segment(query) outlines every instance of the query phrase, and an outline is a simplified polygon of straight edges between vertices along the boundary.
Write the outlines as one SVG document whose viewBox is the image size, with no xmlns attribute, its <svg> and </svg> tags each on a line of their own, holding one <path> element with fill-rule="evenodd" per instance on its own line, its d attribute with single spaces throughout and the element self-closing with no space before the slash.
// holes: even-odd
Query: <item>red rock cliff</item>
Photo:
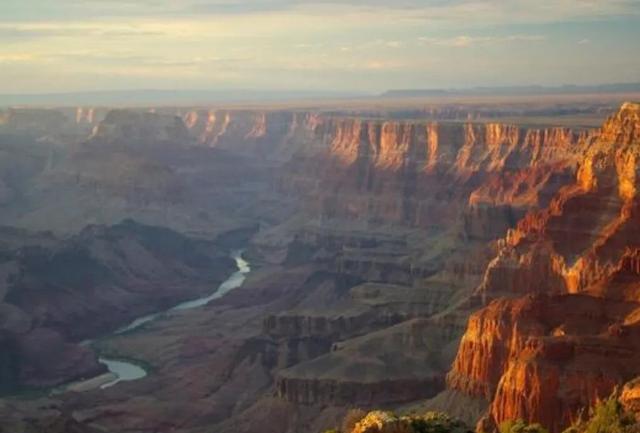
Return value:
<svg viewBox="0 0 640 433">
<path fill-rule="evenodd" d="M 545 209 L 529 213 L 499 243 L 499 251 L 488 267 L 475 299 L 485 303 L 499 296 L 511 298 L 496 300 L 471 317 L 448 379 L 448 386 L 469 395 L 483 397 L 492 403 L 482 427 L 494 427 L 504 420 L 521 418 L 542 423 L 556 432 L 565 427 L 580 409 L 609 394 L 616 385 L 622 385 L 640 373 L 638 366 L 640 331 L 637 324 L 640 280 L 640 225 L 637 189 L 638 155 L 640 151 L 640 104 L 624 104 L 620 111 L 609 119 L 598 133 L 585 139 L 585 151 L 574 182 L 562 187 Z M 528 295 L 517 300 L 512 297 Z"/>
<path fill-rule="evenodd" d="M 468 220 L 480 222 L 467 224 L 467 235 L 489 239 L 502 236 L 520 210 L 544 205 L 560 185 L 567 182 L 576 165 L 582 144 L 588 138 L 565 129 L 528 130 L 501 124 L 469 124 L 374 120 L 319 117 L 313 125 L 316 145 L 308 147 L 314 150 L 312 157 L 308 151 L 298 152 L 284 170 L 279 184 L 283 190 L 307 196 L 314 213 L 329 218 L 343 218 L 376 222 L 389 222 L 420 227 L 449 225 L 466 214 L 474 215 Z M 496 212 L 485 209 L 501 209 Z"/>
<path fill-rule="evenodd" d="M 616 385 L 632 379 L 640 372 L 640 328 L 633 318 L 638 312 L 637 304 L 613 301 L 582 295 L 535 295 L 512 300 L 497 300 L 471 317 L 452 370 L 448 377 L 449 386 L 474 396 L 481 396 L 491 400 L 490 410 L 484 426 L 494 426 L 505 420 L 522 418 L 531 422 L 539 422 L 556 432 L 567 426 L 579 410 L 589 406 L 597 399 L 608 396 Z"/>
</svg>

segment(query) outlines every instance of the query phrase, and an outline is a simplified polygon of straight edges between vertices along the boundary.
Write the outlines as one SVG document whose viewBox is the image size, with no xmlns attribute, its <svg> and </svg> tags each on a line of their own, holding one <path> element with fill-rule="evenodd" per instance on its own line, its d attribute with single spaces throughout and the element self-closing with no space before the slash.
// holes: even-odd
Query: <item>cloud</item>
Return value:
<svg viewBox="0 0 640 433">
<path fill-rule="evenodd" d="M 574 76 L 593 81 L 619 80 L 638 70 L 637 49 L 639 0 L 228 0 L 0 0 L 0 83 L 18 88 L 31 88 L 25 75 L 46 89 L 53 71 L 73 78 L 59 79 L 59 86 L 78 87 L 77 79 L 99 87 L 119 86 L 124 82 L 162 87 L 202 83 L 213 86 L 231 77 L 238 85 L 248 88 L 291 84 L 364 88 L 396 87 L 398 81 L 418 86 L 469 83 L 480 84 L 501 78 L 513 82 L 567 81 Z M 606 36 L 588 46 L 590 57 L 576 47 L 581 37 L 598 33 Z M 610 65 L 607 70 L 593 69 L 591 58 Z M 480 56 L 467 56 L 473 48 L 486 48 Z M 529 68 L 533 62 L 547 67 Z M 126 81 L 127 73 L 138 81 Z M 563 26 L 546 26 L 559 21 Z M 525 50 L 533 46 L 545 49 Z"/>
<path fill-rule="evenodd" d="M 583 45 L 590 44 L 590 39 L 584 38 L 586 39 L 582 39 L 577 42 L 579 45 Z"/>
<path fill-rule="evenodd" d="M 448 47 L 466 48 L 477 45 L 486 44 L 491 44 L 511 42 L 533 42 L 546 40 L 545 35 L 518 35 L 496 36 L 475 36 L 462 35 L 450 38 L 432 37 L 419 37 L 418 41 L 423 44 L 427 45 L 450 46 Z"/>
<path fill-rule="evenodd" d="M 129 38 L 135 36 L 161 36 L 164 32 L 147 30 L 133 26 L 119 25 L 115 25 L 107 23 L 68 23 L 46 22 L 44 23 L 0 23 L 0 41 L 29 41 L 39 39 L 44 39 L 70 37 Z"/>
<path fill-rule="evenodd" d="M 467 20 L 469 16 L 460 16 L 460 12 L 467 11 L 474 12 L 480 15 L 473 15 L 476 20 L 491 18 L 505 19 L 509 17 L 534 21 L 551 21 L 578 18 L 600 17 L 613 15 L 638 14 L 638 0 L 632 0 L 508 0 L 380 0 L 186 0 L 180 3 L 182 8 L 176 8 L 176 3 L 170 0 L 144 1 L 142 5 L 149 12 L 161 10 L 176 12 L 203 14 L 244 14 L 267 13 L 296 10 L 309 12 L 315 9 L 336 10 L 347 8 L 363 10 L 389 10 L 406 11 L 416 15 L 422 14 L 423 18 L 450 19 L 457 21 Z M 129 1 L 117 1 L 122 12 L 122 5 L 134 3 Z M 99 0 L 95 3 L 111 3 L 104 0 Z"/>
<path fill-rule="evenodd" d="M 460 23 L 469 21 L 470 16 L 477 22 L 491 23 L 552 22 L 577 19 L 588 19 L 639 14 L 638 0 L 437 0 L 228 0 L 59 0 L 2 0 L 0 7 L 0 21 L 53 19 L 58 20 L 89 19 L 115 17 L 152 17 L 161 18 L 212 15 L 280 13 L 284 11 L 310 14 L 314 13 L 333 14 L 348 11 L 386 11 L 403 12 L 407 18 L 423 20 L 441 20 Z"/>
<path fill-rule="evenodd" d="M 7 64 L 20 63 L 31 62 L 36 58 L 33 54 L 23 53 L 16 54 L 10 54 L 0 55 L 0 64 Z"/>
<path fill-rule="evenodd" d="M 305 49 L 310 50 L 315 49 L 319 49 L 324 47 L 324 43 L 298 43 L 294 45 L 294 48 L 299 49 Z"/>
</svg>

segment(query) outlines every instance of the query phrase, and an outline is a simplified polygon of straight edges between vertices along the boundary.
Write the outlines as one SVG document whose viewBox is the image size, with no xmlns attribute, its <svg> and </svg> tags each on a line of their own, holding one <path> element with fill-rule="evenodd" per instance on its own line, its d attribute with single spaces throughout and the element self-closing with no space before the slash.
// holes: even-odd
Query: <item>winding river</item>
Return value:
<svg viewBox="0 0 640 433">
<path fill-rule="evenodd" d="M 181 303 L 167 310 L 137 318 L 127 325 L 116 330 L 112 335 L 119 335 L 137 330 L 144 325 L 148 323 L 156 320 L 172 312 L 189 310 L 207 305 L 210 302 L 221 297 L 230 291 L 241 286 L 245 280 L 246 276 L 251 270 L 250 265 L 242 256 L 243 250 L 238 250 L 233 252 L 231 256 L 235 261 L 238 270 L 218 286 L 215 291 L 204 297 Z M 100 357 L 98 361 L 106 367 L 110 373 L 111 378 L 106 382 L 99 384 L 100 389 L 108 388 L 122 382 L 137 380 L 146 376 L 147 372 L 142 366 L 122 359 L 113 359 L 106 357 Z M 94 378 L 82 383 L 88 383 L 96 379 Z M 77 388 L 78 384 L 73 385 Z"/>
</svg>

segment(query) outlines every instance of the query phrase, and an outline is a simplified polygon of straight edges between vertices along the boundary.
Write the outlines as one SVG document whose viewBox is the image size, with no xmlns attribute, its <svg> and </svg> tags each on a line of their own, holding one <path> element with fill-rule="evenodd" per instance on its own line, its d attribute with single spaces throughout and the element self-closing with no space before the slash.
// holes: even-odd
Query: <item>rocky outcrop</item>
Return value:
<svg viewBox="0 0 640 433">
<path fill-rule="evenodd" d="M 0 224 L 23 227 L 32 230 L 50 230 L 65 236 L 74 234 L 88 223 L 112 225 L 126 218 L 212 238 L 223 232 L 256 224 L 258 217 L 268 222 L 291 208 L 285 200 L 273 205 L 267 168 L 272 167 L 262 159 L 198 146 L 181 119 L 170 109 L 153 112 L 142 110 L 111 110 L 106 113 L 101 109 L 92 113 L 96 133 L 75 134 L 72 120 L 69 134 L 51 139 L 43 137 L 34 138 L 18 134 L 5 135 L 0 151 L 0 204 L 3 208 L 0 218 Z M 84 111 L 77 114 L 75 109 L 56 110 L 69 116 L 91 116 Z M 82 120 L 76 129 L 88 129 L 89 125 Z M 260 211 L 254 209 L 260 202 Z"/>
<path fill-rule="evenodd" d="M 109 109 L 105 107 L 100 108 L 86 107 L 40 108 L 21 108 L 18 107 L 0 111 L 0 132 L 28 136 L 41 140 L 47 140 L 49 144 L 64 145 L 85 140 L 92 130 L 96 126 L 103 120 Z"/>
<path fill-rule="evenodd" d="M 510 125 L 407 121 L 393 121 L 317 116 L 312 123 L 315 144 L 297 152 L 281 171 L 276 182 L 278 190 L 299 197 L 303 212 L 312 218 L 296 230 L 295 242 L 310 258 L 332 260 L 332 269 L 370 281 L 415 286 L 449 284 L 442 297 L 434 292 L 433 313 L 445 309 L 454 293 L 473 288 L 489 260 L 486 253 L 487 242 L 501 238 L 528 211 L 548 204 L 555 192 L 571 179 L 581 155 L 591 138 L 590 133 L 576 133 L 564 128 L 530 130 Z M 434 246 L 426 254 L 423 246 L 428 244 Z"/>
<path fill-rule="evenodd" d="M 274 338 L 286 339 L 288 347 L 299 347 L 302 341 L 338 342 L 330 353 L 307 360 L 291 355 L 299 362 L 278 364 L 287 368 L 276 375 L 276 388 L 280 399 L 303 405 L 344 404 L 350 399 L 369 405 L 393 403 L 431 397 L 443 388 L 445 372 L 454 354 L 452 349 L 440 358 L 428 348 L 415 349 L 425 361 L 414 372 L 412 351 L 404 347 L 388 357 L 392 343 L 379 335 L 403 325 L 376 331 L 405 320 L 437 314 L 452 306 L 465 291 L 476 285 L 489 258 L 486 242 L 504 235 L 528 209 L 545 205 L 577 168 L 578 155 L 589 141 L 588 134 L 576 134 L 563 128 L 532 132 L 514 126 L 495 124 L 459 124 L 368 120 L 320 116 L 313 119 L 313 136 L 316 144 L 298 151 L 283 169 L 277 184 L 279 190 L 300 196 L 305 212 L 315 218 L 296 229 L 287 260 L 305 257 L 325 264 L 334 272 L 381 284 L 378 290 L 373 287 L 350 290 L 350 294 L 325 310 L 321 303 L 306 311 L 296 308 L 268 317 L 264 330 Z M 439 316 L 439 323 L 428 329 L 415 328 L 409 333 L 417 339 L 440 334 L 441 338 L 433 346 L 453 348 L 463 328 L 464 314 Z M 385 342 L 380 344 L 356 342 L 376 336 Z M 370 360 L 364 361 L 363 347 L 368 347 Z M 425 254 L 424 244 L 439 245 Z M 397 368 L 396 362 L 403 362 L 404 369 Z"/>
<path fill-rule="evenodd" d="M 68 342 L 64 336 L 55 330 L 43 327 L 29 330 L 25 335 L 18 334 L 13 336 L 17 342 L 17 351 L 9 352 L 16 356 L 18 367 L 13 373 L 17 373 L 17 381 L 16 386 L 12 391 L 18 390 L 18 386 L 26 387 L 43 388 L 58 385 L 64 382 L 94 376 L 106 371 L 104 366 L 97 363 L 96 355 L 90 348 Z"/>
<path fill-rule="evenodd" d="M 625 409 L 636 416 L 637 420 L 640 416 L 640 378 L 634 378 L 634 379 L 625 384 L 620 395 L 620 401 Z"/>
<path fill-rule="evenodd" d="M 34 207 L 47 203 L 48 189 L 72 189 L 73 200 L 86 195 L 108 202 L 104 206 L 134 208 L 136 219 L 155 224 L 165 221 L 154 214 L 182 214 L 192 186 L 204 184 L 206 177 L 215 177 L 216 184 L 236 179 L 238 171 L 247 173 L 238 189 L 245 191 L 261 182 L 265 187 L 273 183 L 277 192 L 301 200 L 308 213 L 334 226 L 346 220 L 442 230 L 450 227 L 453 220 L 461 237 L 485 241 L 502 236 L 524 211 L 543 204 L 575 164 L 575 155 L 584 137 L 566 128 L 526 129 L 504 124 L 458 123 L 372 119 L 365 109 L 361 118 L 356 114 L 286 110 L 133 109 L 108 111 L 81 106 L 81 108 L 52 110 L 77 129 L 95 125 L 89 144 L 65 157 L 65 153 L 42 155 L 48 167 L 38 184 L 43 192 Z M 228 161 L 227 166 L 241 164 L 243 168 L 220 176 L 198 169 L 198 162 L 213 159 L 183 145 L 196 143 L 219 150 L 216 157 L 240 156 L 244 161 Z M 36 214 L 32 226 L 42 227 L 41 215 Z M 10 184 L 5 195 L 7 201 L 15 194 Z M 200 206 L 193 214 L 209 213 Z M 267 179 L 263 177 L 265 166 L 270 170 Z M 141 214 L 154 212 L 153 219 Z"/>
<path fill-rule="evenodd" d="M 424 319 L 417 319 L 374 332 L 336 344 L 330 353 L 278 372 L 276 379 L 276 389 L 279 397 L 288 401 L 306 405 L 317 404 L 332 404 L 337 405 L 356 404 L 368 407 L 383 404 L 404 402 L 431 397 L 441 391 L 444 385 L 444 372 L 453 352 L 445 348 L 450 346 L 450 340 L 443 327 Z M 378 352 L 377 347 L 385 347 L 384 353 Z M 429 360 L 429 366 L 424 365 L 424 359 Z"/>
<path fill-rule="evenodd" d="M 640 104 L 625 104 L 616 115 L 612 116 L 598 133 L 589 139 L 574 182 L 561 188 L 545 209 L 529 213 L 498 244 L 498 252 L 487 268 L 483 281 L 476 292 L 475 301 L 489 305 L 471 317 L 448 379 L 448 387 L 471 396 L 482 397 L 491 402 L 490 410 L 482 425 L 490 428 L 505 420 L 522 418 L 531 422 L 540 422 L 557 432 L 569 423 L 581 408 L 587 407 L 637 375 L 637 360 L 640 331 L 637 327 L 638 287 L 640 280 L 638 253 L 640 247 L 636 174 L 640 124 Z M 511 298 L 527 294 L 523 298 L 489 301 L 502 295 Z"/>
<path fill-rule="evenodd" d="M 55 208 L 57 203 L 48 203 L 49 189 L 69 191 L 66 199 L 76 204 L 87 196 L 106 202 L 102 207 L 134 209 L 130 215 L 149 223 L 166 223 L 166 214 L 209 214 L 202 196 L 209 184 L 238 184 L 237 189 L 243 192 L 263 186 L 260 197 L 274 196 L 274 190 L 264 191 L 273 183 L 278 200 L 300 201 L 308 213 L 334 226 L 347 220 L 376 224 L 386 224 L 442 230 L 455 223 L 461 236 L 483 241 L 500 237 L 524 211 L 542 204 L 575 163 L 574 155 L 583 139 L 581 135 L 564 128 L 530 130 L 508 125 L 414 121 L 386 121 L 335 114 L 292 110 L 230 110 L 134 109 L 105 111 L 100 109 L 75 108 L 53 110 L 77 130 L 96 125 L 84 146 L 68 148 L 68 143 L 61 139 L 56 153 L 48 150 L 42 157 L 46 167 L 35 183 L 42 193 L 24 204 L 33 222 L 20 222 L 42 229 L 40 207 Z M 5 201 L 15 196 L 13 185 L 8 186 Z M 96 210 L 88 209 L 95 221 L 102 222 L 108 218 L 93 215 Z M 242 167 L 242 170 L 221 169 L 223 157 L 226 167 Z M 206 223 L 198 220 L 198 230 Z M 209 162 L 208 172 L 202 165 Z"/>
<path fill-rule="evenodd" d="M 195 110 L 184 113 L 182 117 L 191 134 L 200 145 L 223 150 L 275 163 L 282 163 L 287 161 L 296 153 L 302 150 L 309 151 L 317 144 L 314 137 L 316 128 L 323 122 L 321 115 L 311 112 L 301 112 L 290 110 L 281 111 L 269 110 Z"/>
<path fill-rule="evenodd" d="M 106 115 L 105 119 L 96 126 L 90 138 L 93 142 L 110 143 L 122 143 L 154 145 L 165 143 L 186 144 L 190 141 L 189 133 L 184 123 L 178 116 L 174 116 L 152 112 L 145 112 L 130 110 L 113 110 Z"/>
<path fill-rule="evenodd" d="M 104 367 L 98 364 L 93 352 L 88 348 L 69 343 L 59 332 L 44 327 L 33 317 L 14 305 L 7 303 L 0 303 L 0 348 L 2 349 L 0 357 L 0 394 L 16 392 L 22 387 L 45 387 L 59 384 L 61 379 L 70 379 L 79 378 L 102 372 Z"/>
<path fill-rule="evenodd" d="M 437 377 L 421 379 L 416 378 L 380 380 L 369 383 L 365 383 L 357 381 L 344 381 L 317 379 L 311 378 L 307 379 L 279 377 L 275 386 L 279 397 L 294 403 L 304 405 L 317 404 L 348 405 L 358 405 L 368 407 L 373 407 L 380 404 L 399 403 L 434 396 L 444 385 L 442 377 Z"/>
<path fill-rule="evenodd" d="M 280 187 L 285 191 L 302 192 L 313 198 L 311 205 L 315 213 L 328 218 L 358 219 L 373 222 L 390 222 L 422 227 L 441 226 L 459 218 L 467 206 L 509 206 L 516 208 L 537 206 L 556 190 L 565 172 L 574 168 L 581 143 L 587 138 L 564 129 L 524 130 L 514 126 L 497 124 L 461 124 L 377 121 L 328 118 L 315 123 L 315 138 L 326 146 L 326 150 L 311 157 L 302 152 L 296 155 L 281 178 Z M 507 218 L 507 224 L 513 223 L 513 218 Z"/>
<path fill-rule="evenodd" d="M 499 253 L 489 267 L 479 292 L 486 298 L 505 291 L 528 293 L 535 290 L 560 293 L 589 292 L 593 294 L 633 300 L 635 293 L 613 293 L 609 284 L 633 252 L 640 244 L 636 225 L 639 202 L 636 196 L 636 163 L 639 141 L 636 130 L 640 105 L 625 104 L 617 114 L 607 121 L 598 136 L 594 137 L 578 170 L 575 182 L 563 187 L 544 210 L 528 214 L 502 241 Z M 540 275 L 539 281 L 545 281 L 544 287 L 533 288 L 537 280 L 526 276 Z"/>
<path fill-rule="evenodd" d="M 18 108 L 11 108 L 5 111 L 0 111 L 0 128 L 13 132 L 20 132 L 32 135 L 59 133 L 70 126 L 69 119 L 60 111 L 48 109 Z"/>
<path fill-rule="evenodd" d="M 91 126 L 96 125 L 99 121 L 103 120 L 101 114 L 101 110 L 97 109 L 93 107 L 76 107 L 75 120 L 76 124 L 80 125 L 85 124 Z"/>
<path fill-rule="evenodd" d="M 495 301 L 488 307 L 472 316 L 448 380 L 449 386 L 472 396 L 481 396 L 491 401 L 488 425 L 497 425 L 502 421 L 522 418 L 530 422 L 539 422 L 555 431 L 565 428 L 582 408 L 591 406 L 597 399 L 607 397 L 616 386 L 638 375 L 638 363 L 640 328 L 628 320 L 637 314 L 637 305 L 578 295 L 549 296 L 539 295 L 512 300 Z"/>
</svg>

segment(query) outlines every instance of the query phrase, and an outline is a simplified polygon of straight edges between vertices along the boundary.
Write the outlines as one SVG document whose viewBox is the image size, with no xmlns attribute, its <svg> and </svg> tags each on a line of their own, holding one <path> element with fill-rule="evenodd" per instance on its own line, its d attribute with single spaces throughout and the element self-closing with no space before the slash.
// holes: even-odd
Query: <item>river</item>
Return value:
<svg viewBox="0 0 640 433">
<path fill-rule="evenodd" d="M 241 286 L 245 280 L 246 276 L 251 270 L 250 264 L 242 257 L 243 250 L 233 251 L 231 256 L 235 261 L 238 270 L 218 286 L 215 291 L 204 297 L 180 303 L 169 309 L 135 319 L 131 323 L 116 330 L 111 336 L 119 335 L 137 330 L 144 325 L 154 321 L 172 312 L 183 311 L 198 308 L 206 305 L 210 302 L 221 297 L 230 291 Z M 105 366 L 111 374 L 109 380 L 99 385 L 101 389 L 108 388 L 122 382 L 137 380 L 147 376 L 147 371 L 142 366 L 135 363 L 120 359 L 113 359 L 106 357 L 100 357 L 99 362 Z M 82 383 L 91 383 L 96 378 L 74 384 L 68 388 L 83 389 Z"/>
</svg>

